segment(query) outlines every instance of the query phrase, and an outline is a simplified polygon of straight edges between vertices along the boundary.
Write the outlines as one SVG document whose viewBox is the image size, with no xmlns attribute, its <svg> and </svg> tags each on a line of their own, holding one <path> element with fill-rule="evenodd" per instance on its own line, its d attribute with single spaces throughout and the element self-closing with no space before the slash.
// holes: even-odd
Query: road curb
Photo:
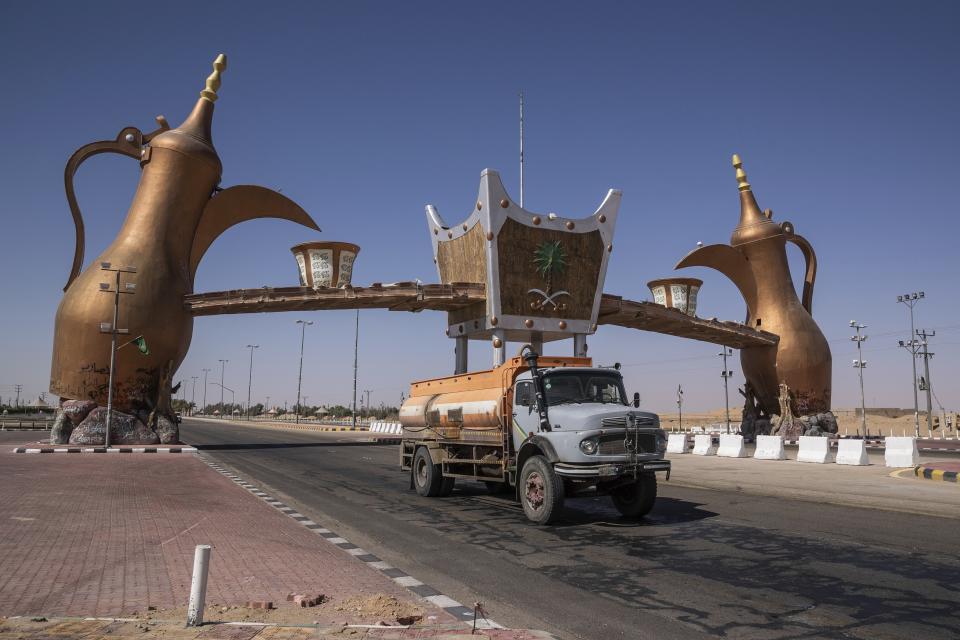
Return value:
<svg viewBox="0 0 960 640">
<path fill-rule="evenodd" d="M 919 465 L 914 468 L 914 474 L 917 478 L 931 480 L 936 480 L 960 484 L 960 480 L 958 480 L 958 472 L 941 469 L 925 465 Z"/>
<path fill-rule="evenodd" d="M 197 448 L 189 446 L 183 446 L 181 447 L 112 447 L 108 449 L 101 447 L 44 447 L 38 448 L 18 447 L 13 449 L 13 453 L 30 454 L 69 453 L 142 453 L 150 454 L 163 453 L 173 454 L 180 453 L 197 453 Z"/>
<path fill-rule="evenodd" d="M 465 622 L 473 622 L 475 611 L 401 570 L 390 565 L 376 556 L 357 546 L 333 531 L 318 524 L 224 467 L 208 458 L 203 454 L 199 454 L 197 458 L 219 473 L 276 509 L 368 566 L 374 569 L 417 596 L 444 610 L 458 620 Z M 504 629 L 502 625 L 484 617 L 477 620 L 477 628 L 494 629 Z"/>
</svg>

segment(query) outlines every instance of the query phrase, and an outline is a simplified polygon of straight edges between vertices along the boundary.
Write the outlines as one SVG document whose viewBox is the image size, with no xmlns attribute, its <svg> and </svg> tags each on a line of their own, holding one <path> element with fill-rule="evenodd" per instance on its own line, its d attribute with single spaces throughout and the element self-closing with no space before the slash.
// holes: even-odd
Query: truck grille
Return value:
<svg viewBox="0 0 960 640">
<path fill-rule="evenodd" d="M 599 440 L 598 455 L 625 455 L 627 452 L 624 434 L 602 435 Z M 651 433 L 641 433 L 637 435 L 639 447 L 636 453 L 656 453 L 656 436 Z"/>
<path fill-rule="evenodd" d="M 627 416 L 619 416 L 617 417 L 609 417 L 601 419 L 601 426 L 604 428 L 624 428 L 627 426 L 628 418 Z M 635 421 L 635 425 L 642 427 L 653 426 L 654 422 L 650 417 L 637 417 Z"/>
</svg>

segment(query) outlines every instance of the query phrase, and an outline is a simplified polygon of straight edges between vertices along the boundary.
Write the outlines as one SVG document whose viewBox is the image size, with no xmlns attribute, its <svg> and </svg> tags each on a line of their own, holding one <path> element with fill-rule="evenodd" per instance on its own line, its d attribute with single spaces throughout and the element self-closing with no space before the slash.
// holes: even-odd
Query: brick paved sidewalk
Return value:
<svg viewBox="0 0 960 640">
<path fill-rule="evenodd" d="M 160 458 L 145 454 L 121 456 L 28 456 L 1 452 L 0 460 L 0 616 L 120 616 L 153 607 L 167 609 L 184 606 L 188 600 L 194 548 L 198 543 L 213 545 L 207 602 L 222 605 L 240 605 L 250 601 L 271 601 L 284 608 L 287 593 L 323 593 L 330 602 L 309 610 L 310 621 L 325 623 L 371 622 L 335 605 L 348 599 L 381 595 L 422 611 L 426 619 L 434 615 L 439 623 L 453 623 L 453 618 L 355 559 L 217 473 L 190 454 Z"/>
</svg>

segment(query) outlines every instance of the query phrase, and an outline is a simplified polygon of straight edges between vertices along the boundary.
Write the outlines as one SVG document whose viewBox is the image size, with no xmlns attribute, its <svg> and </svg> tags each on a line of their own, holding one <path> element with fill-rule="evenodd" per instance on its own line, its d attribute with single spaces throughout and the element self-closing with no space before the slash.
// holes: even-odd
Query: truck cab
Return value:
<svg viewBox="0 0 960 640">
<path fill-rule="evenodd" d="M 656 473 L 665 472 L 669 478 L 670 462 L 664 459 L 666 438 L 656 414 L 638 410 L 639 396 L 629 403 L 620 372 L 614 368 L 594 367 L 588 358 L 541 358 L 529 348 L 527 354 L 490 371 L 414 383 L 400 414 L 404 430 L 401 448 L 401 468 L 410 471 L 413 487 L 423 496 L 450 494 L 457 479 L 480 480 L 493 490 L 512 489 L 529 519 L 542 525 L 556 520 L 566 497 L 589 492 L 610 496 L 616 508 L 626 517 L 642 517 L 652 509 L 656 496 Z"/>
</svg>

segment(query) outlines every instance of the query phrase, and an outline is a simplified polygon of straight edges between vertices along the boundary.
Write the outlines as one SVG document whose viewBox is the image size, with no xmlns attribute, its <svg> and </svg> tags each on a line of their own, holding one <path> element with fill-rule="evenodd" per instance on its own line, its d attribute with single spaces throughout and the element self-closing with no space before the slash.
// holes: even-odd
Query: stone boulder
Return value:
<svg viewBox="0 0 960 640">
<path fill-rule="evenodd" d="M 153 445 L 160 443 L 160 438 L 135 416 L 117 411 L 113 411 L 111 430 L 111 445 Z M 88 445 L 104 445 L 107 409 L 103 407 L 98 407 L 92 411 L 73 431 L 69 439 L 69 444 Z"/>
<path fill-rule="evenodd" d="M 817 421 L 822 431 L 829 434 L 837 434 L 839 429 L 836 418 L 832 412 L 817 414 Z"/>
<path fill-rule="evenodd" d="M 57 412 L 54 423 L 51 430 L 50 439 L 50 444 L 67 444 L 74 428 L 74 425 L 66 413 L 62 409 Z"/>
<path fill-rule="evenodd" d="M 176 422 L 162 415 L 156 418 L 155 430 L 161 444 L 177 444 L 179 441 L 179 428 Z"/>
<path fill-rule="evenodd" d="M 67 400 L 62 403 L 60 408 L 67 416 L 70 420 L 73 426 L 78 426 L 90 413 L 93 409 L 97 408 L 96 402 L 89 400 Z"/>
</svg>

